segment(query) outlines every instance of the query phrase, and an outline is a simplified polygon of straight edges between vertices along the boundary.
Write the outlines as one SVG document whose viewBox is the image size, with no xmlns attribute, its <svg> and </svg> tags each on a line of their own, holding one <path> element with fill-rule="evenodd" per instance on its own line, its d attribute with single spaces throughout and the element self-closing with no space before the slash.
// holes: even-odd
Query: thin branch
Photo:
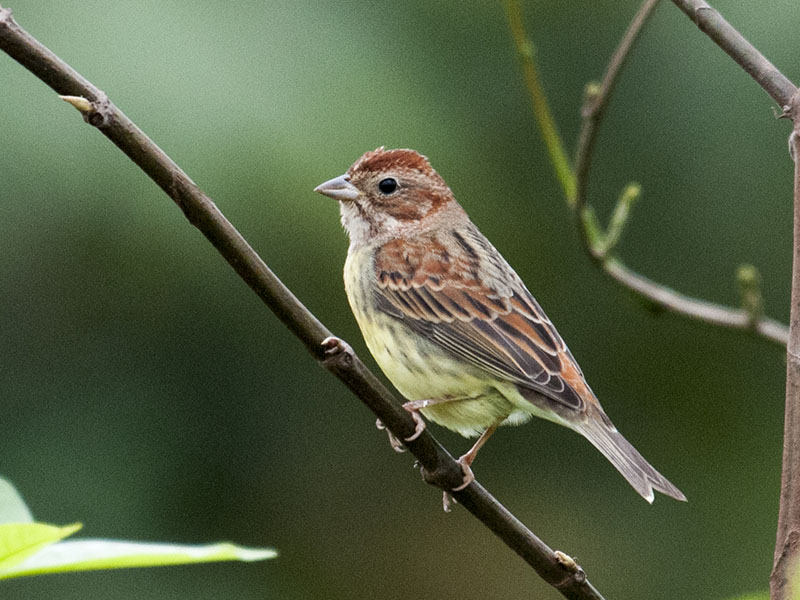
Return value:
<svg viewBox="0 0 800 600">
<path fill-rule="evenodd" d="M 773 568 L 770 579 L 770 600 L 786 600 L 797 597 L 798 590 L 791 590 L 792 580 L 797 581 L 800 553 L 800 90 L 790 99 L 791 115 L 795 126 L 789 140 L 794 162 L 794 201 L 793 254 L 790 323 L 790 335 L 787 346 L 787 370 L 782 477 L 775 551 Z"/>
<path fill-rule="evenodd" d="M 576 214 L 581 218 L 586 202 L 589 172 L 596 139 L 596 132 L 602 120 L 619 76 L 627 61 L 629 56 L 645 25 L 660 1 L 658 0 L 645 0 L 634 17 L 610 60 L 600 86 L 592 85 L 588 86 L 582 110 L 582 125 L 577 144 L 575 163 L 576 195 L 575 204 Z"/>
<path fill-rule="evenodd" d="M 534 112 L 553 167 L 569 206 L 573 207 L 576 189 L 575 176 L 562 140 L 549 107 L 548 102 L 539 78 L 535 60 L 535 48 L 532 41 L 526 36 L 520 0 L 504 0 L 503 4 L 515 44 L 521 61 L 523 74 L 534 108 Z"/>
<path fill-rule="evenodd" d="M 86 98 L 91 107 L 73 98 L 65 98 L 81 111 L 86 121 L 97 128 L 127 155 L 174 200 L 192 224 L 198 228 L 261 299 L 300 340 L 314 357 L 358 396 L 398 438 L 409 437 L 415 430 L 414 421 L 395 398 L 348 348 L 326 355 L 324 341 L 331 333 L 291 292 L 271 271 L 208 197 L 191 181 L 189 177 L 100 91 L 20 27 L 12 18 L 11 11 L 0 7 L 0 48 L 61 95 Z M 531 566 L 548 583 L 557 589 L 564 597 L 577 600 L 602 600 L 600 593 L 590 584 L 581 568 L 563 553 L 553 551 L 529 530 L 479 484 L 475 481 L 464 490 L 453 494 L 458 501 Z M 426 431 L 408 446 L 423 468 L 428 482 L 448 490 L 462 482 L 461 468 L 440 444 Z"/>
<path fill-rule="evenodd" d="M 754 320 L 752 315 L 745 309 L 735 309 L 689 297 L 651 280 L 633 271 L 614 258 L 603 262 L 603 270 L 617 281 L 660 308 L 666 308 L 674 313 L 702 321 L 709 324 L 732 329 L 749 330 L 762 337 L 778 344 L 785 345 L 788 338 L 788 331 L 785 325 L 773 319 L 762 316 Z"/>
<path fill-rule="evenodd" d="M 789 105 L 796 90 L 794 84 L 787 78 L 713 8 L 703 0 L 672 0 L 690 19 L 753 78 L 782 108 Z"/>
<path fill-rule="evenodd" d="M 639 193 L 632 194 L 630 190 L 637 190 L 637 184 L 629 184 L 621 195 L 607 231 L 601 226 L 592 207 L 587 201 L 588 178 L 599 128 L 619 76 L 644 26 L 659 0 L 644 0 L 611 58 L 601 84 L 588 84 L 582 112 L 582 124 L 576 152 L 575 171 L 570 179 L 574 184 L 574 197 L 563 183 L 565 176 L 558 173 L 568 206 L 574 209 L 582 245 L 594 264 L 618 283 L 651 305 L 673 313 L 713 325 L 748 331 L 777 344 L 785 345 L 788 339 L 788 327 L 763 315 L 755 315 L 746 308 L 734 308 L 686 296 L 667 286 L 651 280 L 627 267 L 612 252 L 621 235 L 628 216 L 631 202 Z M 518 6 L 518 0 L 506 0 L 507 12 L 512 36 L 518 49 L 533 46 L 527 36 Z M 756 60 L 755 55 L 762 56 L 752 48 L 746 54 L 751 60 L 751 68 L 763 79 L 776 84 L 785 80 L 766 59 Z M 536 90 L 528 85 L 537 121 L 541 119 L 538 112 L 544 109 L 549 117 L 548 102 L 540 85 Z M 538 82 L 538 70 L 532 53 L 521 53 L 526 80 L 532 78 Z M 563 148 L 563 142 L 557 137 L 558 144 L 548 140 L 547 145 L 554 163 L 551 147 Z M 515 6 L 516 10 L 509 10 L 508 5 Z M 553 124 L 552 132 L 558 131 Z"/>
</svg>

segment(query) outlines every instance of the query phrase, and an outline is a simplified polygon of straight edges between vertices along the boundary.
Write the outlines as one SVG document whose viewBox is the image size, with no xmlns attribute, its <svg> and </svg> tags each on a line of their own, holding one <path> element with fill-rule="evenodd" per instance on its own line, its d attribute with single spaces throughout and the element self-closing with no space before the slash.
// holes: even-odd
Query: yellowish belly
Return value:
<svg viewBox="0 0 800 600">
<path fill-rule="evenodd" d="M 368 348 L 379 366 L 398 391 L 408 400 L 450 400 L 433 404 L 420 411 L 430 420 L 466 436 L 478 435 L 487 428 L 503 419 L 511 423 L 519 423 L 529 419 L 532 406 L 520 396 L 512 384 L 500 381 L 483 371 L 455 358 L 404 325 L 402 321 L 377 311 L 373 301 L 374 283 L 368 275 L 373 272 L 372 265 L 363 263 L 372 259 L 368 252 L 349 253 L 345 268 L 345 285 L 352 310 L 361 330 Z"/>
</svg>

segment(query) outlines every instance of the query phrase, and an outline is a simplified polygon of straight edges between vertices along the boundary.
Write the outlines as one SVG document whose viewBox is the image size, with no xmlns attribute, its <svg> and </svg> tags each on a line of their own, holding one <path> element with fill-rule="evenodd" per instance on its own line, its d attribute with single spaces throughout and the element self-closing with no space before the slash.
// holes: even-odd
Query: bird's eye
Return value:
<svg viewBox="0 0 800 600">
<path fill-rule="evenodd" d="M 397 188 L 397 181 L 393 178 L 387 178 L 380 181 L 378 185 L 380 192 L 386 195 L 393 193 Z"/>
</svg>

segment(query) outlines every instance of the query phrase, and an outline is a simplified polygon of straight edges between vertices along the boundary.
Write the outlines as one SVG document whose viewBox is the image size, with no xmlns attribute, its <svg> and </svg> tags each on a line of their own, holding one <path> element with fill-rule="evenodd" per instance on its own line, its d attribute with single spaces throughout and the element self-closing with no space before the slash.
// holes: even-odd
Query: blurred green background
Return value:
<svg viewBox="0 0 800 600">
<path fill-rule="evenodd" d="M 558 326 L 609 414 L 629 440 L 691 499 L 686 505 L 660 497 L 649 507 L 586 441 L 542 420 L 500 432 L 484 450 L 474 469 L 481 482 L 548 543 L 575 556 L 607 598 L 725 598 L 766 588 L 772 557 L 779 485 L 785 362 L 778 346 L 665 314 L 655 316 L 589 265 L 542 148 L 500 4 L 493 1 L 263 2 L 17 0 L 6 2 L 20 23 L 104 91 L 192 176 L 305 304 L 371 362 L 347 305 L 340 276 L 347 246 L 335 203 L 311 192 L 315 185 L 342 172 L 363 152 L 379 145 L 415 148 L 429 156 L 474 220 L 511 262 Z M 152 182 L 31 74 L 2 54 L 0 61 L 0 390 L 0 473 L 15 483 L 40 521 L 85 522 L 84 536 L 200 543 L 225 539 L 280 549 L 277 561 L 39 577 L 2 583 L 3 598 L 234 599 L 560 598 L 464 510 L 442 514 L 439 493 L 422 482 L 410 456 L 392 453 L 372 414 L 311 358 Z M 644 188 L 619 252 L 633 268 L 687 293 L 723 303 L 738 303 L 734 274 L 739 263 L 752 262 L 761 270 L 768 315 L 788 320 L 791 237 L 791 165 L 785 145 L 790 123 L 774 119 L 769 97 L 669 2 L 663 2 L 640 42 L 603 127 L 589 193 L 605 221 L 623 184 L 637 180 Z M 529 0 L 524 11 L 553 108 L 569 148 L 574 148 L 583 85 L 599 76 L 639 2 Z M 716 6 L 791 79 L 799 80 L 796 53 L 800 4 L 792 0 L 762 3 L 719 1 Z M 434 426 L 434 433 L 456 455 L 470 442 Z"/>
</svg>

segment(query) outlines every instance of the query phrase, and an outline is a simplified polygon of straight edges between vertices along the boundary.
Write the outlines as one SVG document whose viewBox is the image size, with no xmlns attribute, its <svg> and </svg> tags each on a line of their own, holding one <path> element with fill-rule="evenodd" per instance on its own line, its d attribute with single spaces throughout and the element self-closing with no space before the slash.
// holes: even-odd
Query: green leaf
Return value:
<svg viewBox="0 0 800 600">
<path fill-rule="evenodd" d="M 61 527 L 33 521 L 31 514 L 18 492 L 10 483 L 0 477 L 0 579 L 47 573 L 169 565 L 233 560 L 244 561 L 265 560 L 277 556 L 277 551 L 269 548 L 245 548 L 229 543 L 222 543 L 207 545 L 184 545 L 136 542 L 96 539 L 60 541 L 83 527 L 78 523 Z"/>
<path fill-rule="evenodd" d="M 750 594 L 743 596 L 738 596 L 730 600 L 770 600 L 768 591 L 762 593 Z"/>
<path fill-rule="evenodd" d="M 79 523 L 61 527 L 40 523 L 8 523 L 0 525 L 0 573 L 7 569 L 14 567 L 31 556 L 39 552 L 44 548 L 70 535 L 82 527 Z"/>
<path fill-rule="evenodd" d="M 131 542 L 111 540 L 90 539 L 55 543 L 46 547 L 9 568 L 0 568 L 0 579 L 38 574 L 105 569 L 170 565 L 232 560 L 247 561 L 265 560 L 277 556 L 277 551 L 269 548 L 246 548 L 227 543 L 221 543 L 209 545 L 181 545 Z"/>
<path fill-rule="evenodd" d="M 28 523 L 33 522 L 33 518 L 25 502 L 12 484 L 4 479 L 0 478 L 0 524 L 5 523 Z"/>
</svg>

